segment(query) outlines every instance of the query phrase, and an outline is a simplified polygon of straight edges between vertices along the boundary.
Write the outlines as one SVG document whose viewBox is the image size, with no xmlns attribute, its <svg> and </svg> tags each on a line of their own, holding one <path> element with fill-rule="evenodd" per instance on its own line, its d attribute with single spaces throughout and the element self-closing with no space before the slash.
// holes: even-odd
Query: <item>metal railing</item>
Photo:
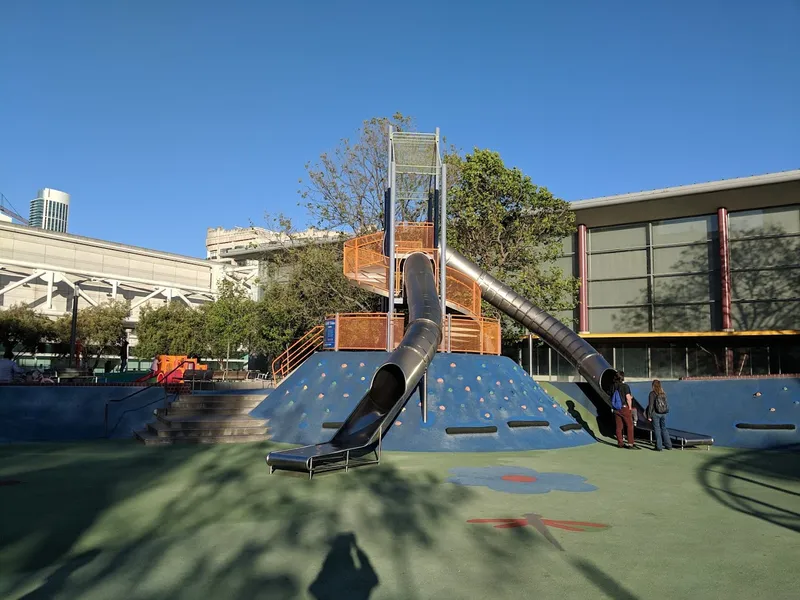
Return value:
<svg viewBox="0 0 800 600">
<path fill-rule="evenodd" d="M 343 272 L 349 279 L 362 286 L 370 288 L 374 291 L 388 293 L 389 258 L 383 254 L 384 232 L 378 232 L 348 240 L 344 244 Z M 423 252 L 431 256 L 434 264 L 434 275 L 439 289 L 439 251 L 433 247 L 434 230 L 432 223 L 397 223 L 395 235 L 395 247 L 397 255 L 395 269 L 395 285 L 394 296 L 400 296 L 403 284 L 400 264 L 404 256 L 412 252 Z M 446 267 L 447 297 L 448 304 L 465 313 L 475 317 L 481 317 L 481 291 L 477 283 L 464 274 L 450 267 Z"/>
<path fill-rule="evenodd" d="M 300 365 L 323 344 L 323 325 L 318 325 L 310 330 L 300 338 L 294 342 L 280 355 L 273 361 L 271 366 L 273 377 L 276 383 L 284 378 Z"/>
<path fill-rule="evenodd" d="M 108 438 L 114 431 L 121 421 L 122 417 L 129 412 L 136 411 L 161 401 L 161 397 L 142 406 L 124 411 L 119 417 L 114 427 L 109 433 L 108 427 L 109 409 L 110 404 L 122 402 L 131 398 L 147 390 L 157 387 L 164 387 L 164 408 L 168 406 L 169 390 L 170 386 L 178 389 L 174 393 L 179 394 L 182 388 L 187 387 L 182 383 L 169 382 L 169 376 L 176 372 L 186 364 L 194 364 L 194 361 L 188 359 L 182 361 L 170 371 L 160 380 L 155 385 L 147 385 L 136 391 L 121 398 L 106 401 L 104 408 L 104 425 L 106 438 Z"/>
</svg>

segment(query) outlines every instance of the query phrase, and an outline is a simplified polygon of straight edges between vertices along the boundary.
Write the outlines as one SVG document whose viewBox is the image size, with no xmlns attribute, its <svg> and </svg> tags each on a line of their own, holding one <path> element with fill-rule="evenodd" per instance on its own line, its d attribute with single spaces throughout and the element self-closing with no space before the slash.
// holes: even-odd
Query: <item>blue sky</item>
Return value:
<svg viewBox="0 0 800 600">
<path fill-rule="evenodd" d="M 421 130 L 438 128 L 461 149 L 491 148 L 559 196 L 569 200 L 800 168 L 800 1 L 707 0 L 660 2 L 573 0 L 554 2 L 281 2 L 142 0 L 136 2 L 3 0 L 0 11 L 0 189 L 24 215 L 37 188 L 50 186 L 72 194 L 70 232 L 202 257 L 206 227 L 263 224 L 263 212 L 283 211 L 303 222 L 297 190 L 306 163 L 354 132 L 363 119 L 399 111 L 417 118 Z"/>
</svg>

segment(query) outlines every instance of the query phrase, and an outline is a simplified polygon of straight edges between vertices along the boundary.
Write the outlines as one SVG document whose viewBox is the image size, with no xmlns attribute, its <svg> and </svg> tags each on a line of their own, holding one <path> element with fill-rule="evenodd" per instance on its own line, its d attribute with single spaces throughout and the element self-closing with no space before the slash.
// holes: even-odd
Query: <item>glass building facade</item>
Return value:
<svg viewBox="0 0 800 600">
<path fill-rule="evenodd" d="M 67 232 L 70 196 L 66 193 L 49 188 L 45 188 L 38 191 L 36 198 L 31 201 L 30 205 L 29 226 L 63 233 Z"/>
<path fill-rule="evenodd" d="M 617 369 L 624 370 L 628 378 L 678 379 L 688 377 L 791 374 L 800 373 L 800 237 L 800 203 L 747 210 L 714 210 L 707 214 L 583 228 L 565 241 L 558 266 L 583 282 L 585 307 L 556 316 L 580 333 Z M 534 376 L 547 379 L 578 380 L 576 371 L 569 363 L 534 337 L 520 342 L 514 358 Z M 583 234 L 585 253 L 583 270 L 578 249 Z"/>
</svg>

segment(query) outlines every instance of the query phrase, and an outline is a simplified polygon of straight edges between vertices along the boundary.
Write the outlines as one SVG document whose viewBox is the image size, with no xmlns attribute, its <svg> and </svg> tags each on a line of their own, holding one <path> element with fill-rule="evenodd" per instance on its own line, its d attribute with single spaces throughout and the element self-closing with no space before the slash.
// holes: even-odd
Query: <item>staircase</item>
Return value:
<svg viewBox="0 0 800 600">
<path fill-rule="evenodd" d="M 156 409 L 156 421 L 147 425 L 145 430 L 134 432 L 135 439 L 146 445 L 168 445 L 177 443 L 194 444 L 239 443 L 269 440 L 268 420 L 252 418 L 248 413 L 263 401 L 264 396 L 256 394 L 217 393 L 215 394 L 181 394 L 165 409 Z"/>
</svg>

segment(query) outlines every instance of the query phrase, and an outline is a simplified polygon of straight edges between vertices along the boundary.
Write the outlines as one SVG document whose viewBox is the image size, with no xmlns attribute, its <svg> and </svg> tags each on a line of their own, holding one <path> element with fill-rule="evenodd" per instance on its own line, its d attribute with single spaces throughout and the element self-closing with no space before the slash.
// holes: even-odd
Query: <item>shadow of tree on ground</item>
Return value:
<svg viewBox="0 0 800 600">
<path fill-rule="evenodd" d="M 697 479 L 709 495 L 723 505 L 731 509 L 796 532 L 800 532 L 800 491 L 797 491 L 800 484 L 800 444 L 772 450 L 745 450 L 711 458 L 698 468 Z M 795 489 L 787 489 L 787 482 Z"/>
</svg>

